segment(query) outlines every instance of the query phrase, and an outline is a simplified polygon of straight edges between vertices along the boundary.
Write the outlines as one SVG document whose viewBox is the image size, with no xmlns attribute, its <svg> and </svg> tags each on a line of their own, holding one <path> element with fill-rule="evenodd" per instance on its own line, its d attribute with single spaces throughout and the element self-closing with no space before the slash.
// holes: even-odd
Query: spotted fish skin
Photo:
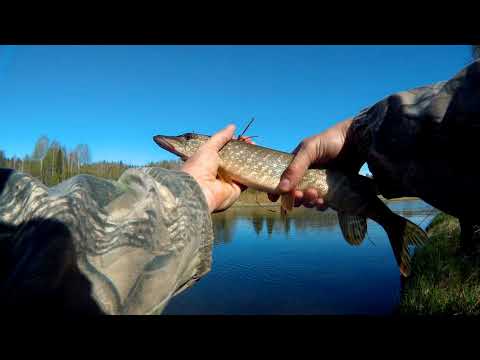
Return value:
<svg viewBox="0 0 480 360">
<path fill-rule="evenodd" d="M 338 212 L 340 227 L 347 242 L 352 245 L 357 246 L 361 244 L 366 234 L 366 219 L 370 218 L 380 224 L 387 231 L 395 258 L 403 275 L 408 276 L 410 269 L 410 255 L 408 251 L 408 244 L 422 245 L 427 239 L 427 235 L 421 228 L 391 211 L 377 196 L 373 180 L 360 175 L 348 175 L 332 169 L 308 169 L 297 186 L 299 190 L 314 188 L 330 207 Z M 282 208 L 286 203 L 290 205 L 287 210 L 291 210 L 292 199 L 290 194 L 280 194 L 277 189 L 282 175 L 294 158 L 292 154 L 260 146 L 232 138 L 219 152 L 220 161 L 219 172 L 224 179 L 231 180 L 259 191 L 282 195 Z M 191 156 L 208 140 L 210 136 L 192 133 L 188 133 L 177 136 L 170 136 L 158 135 L 153 138 L 156 143 L 164 149 L 175 154 L 185 160 Z M 287 197 L 291 198 L 284 201 Z"/>
<path fill-rule="evenodd" d="M 293 159 L 293 155 L 284 152 L 278 151 L 237 140 L 231 140 L 220 152 L 220 167 L 228 173 L 232 179 L 245 185 L 266 192 L 275 193 L 282 174 Z M 326 170 L 311 169 L 313 170 L 308 170 L 298 186 L 299 190 L 309 187 L 314 187 L 319 190 L 322 196 L 328 194 L 328 188 L 326 180 Z"/>
</svg>

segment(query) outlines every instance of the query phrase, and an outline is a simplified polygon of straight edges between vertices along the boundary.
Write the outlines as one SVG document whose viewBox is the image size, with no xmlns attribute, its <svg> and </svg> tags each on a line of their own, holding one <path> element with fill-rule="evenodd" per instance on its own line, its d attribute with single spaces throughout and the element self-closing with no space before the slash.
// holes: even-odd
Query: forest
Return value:
<svg viewBox="0 0 480 360">
<path fill-rule="evenodd" d="M 48 186 L 53 186 L 73 176 L 80 174 L 88 174 L 113 180 L 117 180 L 125 170 L 135 167 L 141 167 L 138 165 L 127 164 L 121 161 L 115 162 L 109 162 L 105 161 L 95 162 L 91 162 L 91 150 L 87 144 L 79 144 L 70 150 L 55 140 L 51 141 L 47 136 L 42 136 L 36 141 L 31 154 L 26 155 L 22 158 L 15 156 L 7 158 L 4 151 L 0 149 L 0 168 L 11 168 L 24 173 L 30 174 L 41 181 Z M 158 162 L 151 162 L 140 166 L 157 166 L 169 169 L 175 169 L 180 167 L 181 160 L 165 160 Z"/>
</svg>

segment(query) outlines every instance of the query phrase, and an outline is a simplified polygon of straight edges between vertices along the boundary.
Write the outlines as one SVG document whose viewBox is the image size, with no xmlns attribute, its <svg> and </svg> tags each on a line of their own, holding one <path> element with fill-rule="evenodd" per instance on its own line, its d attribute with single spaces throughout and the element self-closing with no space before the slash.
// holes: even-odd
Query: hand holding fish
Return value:
<svg viewBox="0 0 480 360">
<path fill-rule="evenodd" d="M 202 187 L 208 202 L 210 211 L 227 209 L 239 197 L 242 185 L 268 193 L 274 193 L 282 197 L 281 208 L 284 215 L 293 208 L 294 200 L 291 192 L 284 193 L 278 189 L 282 177 L 296 175 L 289 188 L 307 192 L 311 188 L 321 197 L 326 199 L 328 206 L 337 211 L 340 227 L 347 243 L 355 246 L 360 245 L 366 236 L 367 217 L 381 225 L 387 233 L 396 259 L 402 274 L 408 276 L 410 269 L 410 259 L 409 246 L 425 244 L 427 237 L 422 229 L 410 221 L 392 212 L 377 196 L 373 181 L 357 174 L 348 174 L 332 169 L 324 170 L 308 168 L 312 163 L 326 160 L 338 162 L 350 161 L 343 157 L 350 121 L 346 121 L 298 147 L 295 161 L 292 154 L 255 145 L 246 138 L 232 139 L 234 127 L 230 126 L 211 137 L 207 135 L 187 133 L 176 136 L 157 135 L 152 138 L 162 148 L 184 159 L 189 159 L 182 169 L 192 175 Z M 286 171 L 293 167 L 293 172 Z"/>
<path fill-rule="evenodd" d="M 241 186 L 234 182 L 225 182 L 217 177 L 220 159 L 218 152 L 226 143 L 232 139 L 235 129 L 235 125 L 230 125 L 215 134 L 199 148 L 197 152 L 186 161 L 181 168 L 181 170 L 190 174 L 198 183 L 202 189 L 208 204 L 210 212 L 225 210 L 233 204 L 238 198 L 242 189 Z"/>
<path fill-rule="evenodd" d="M 346 136 L 348 129 L 352 123 L 352 119 L 348 119 L 337 124 L 321 133 L 305 139 L 297 146 L 293 152 L 296 155 L 290 164 L 283 174 L 278 189 L 280 193 L 286 193 L 294 191 L 294 206 L 297 207 L 303 205 L 308 208 L 316 207 L 319 210 L 326 210 L 328 205 L 319 195 L 317 190 L 313 188 L 309 188 L 302 190 L 294 190 L 310 166 L 314 165 L 318 166 L 323 165 L 337 158 L 345 143 Z M 268 194 L 269 199 L 274 202 L 278 200 L 279 195 L 273 194 Z"/>
</svg>

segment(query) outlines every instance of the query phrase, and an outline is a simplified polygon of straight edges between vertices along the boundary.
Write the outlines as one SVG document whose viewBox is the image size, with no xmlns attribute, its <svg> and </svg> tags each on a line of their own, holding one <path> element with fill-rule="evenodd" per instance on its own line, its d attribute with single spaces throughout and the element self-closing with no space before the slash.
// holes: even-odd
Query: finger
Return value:
<svg viewBox="0 0 480 360">
<path fill-rule="evenodd" d="M 232 182 L 234 183 L 240 188 L 241 192 L 245 191 L 248 187 L 235 181 Z"/>
<path fill-rule="evenodd" d="M 206 147 L 213 149 L 218 152 L 226 143 L 232 139 L 235 129 L 235 125 L 231 124 L 225 128 L 214 134 L 203 146 Z"/>
<path fill-rule="evenodd" d="M 302 205 L 303 201 L 303 192 L 298 190 L 295 190 L 294 195 L 294 207 L 300 207 Z"/>
<path fill-rule="evenodd" d="M 279 199 L 279 195 L 268 193 L 267 195 L 269 199 L 271 202 L 275 202 Z"/>
<path fill-rule="evenodd" d="M 305 172 L 311 164 L 313 156 L 310 154 L 310 150 L 306 146 L 302 146 L 297 152 L 294 158 L 288 167 L 282 175 L 280 183 L 278 188 L 280 192 L 286 192 L 290 191 L 295 188 L 298 183 L 299 183 Z"/>
<path fill-rule="evenodd" d="M 239 197 L 241 193 L 240 185 L 234 182 L 228 183 L 221 181 L 221 189 L 219 193 L 217 193 L 216 200 L 216 205 L 213 212 L 219 212 L 225 210 L 231 206 Z"/>
<path fill-rule="evenodd" d="M 324 211 L 328 209 L 328 206 L 324 200 L 325 199 L 319 198 L 316 201 L 316 206 L 317 210 Z"/>
<path fill-rule="evenodd" d="M 305 190 L 304 193 L 303 199 L 304 203 L 310 203 L 314 205 L 318 198 L 318 193 L 315 189 L 309 188 Z"/>
<path fill-rule="evenodd" d="M 316 207 L 318 211 L 322 211 L 322 212 L 327 210 L 328 208 L 328 206 L 324 205 L 325 206 L 320 206 L 316 205 Z"/>
</svg>

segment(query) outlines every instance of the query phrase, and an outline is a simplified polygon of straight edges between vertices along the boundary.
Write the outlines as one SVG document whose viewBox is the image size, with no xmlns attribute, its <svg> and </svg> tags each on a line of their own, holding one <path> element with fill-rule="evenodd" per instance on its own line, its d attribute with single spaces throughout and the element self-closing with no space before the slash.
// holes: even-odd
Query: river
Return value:
<svg viewBox="0 0 480 360">
<path fill-rule="evenodd" d="M 192 287 L 172 299 L 162 314 L 184 314 L 241 315 L 294 314 L 349 315 L 353 314 L 384 315 L 393 313 L 398 305 L 400 297 L 400 275 L 387 237 L 383 229 L 373 221 L 368 220 L 368 236 L 360 246 L 351 246 L 343 239 L 335 211 L 322 212 L 303 208 L 295 209 L 285 222 L 275 208 L 237 207 L 213 216 L 215 236 L 212 270 Z M 388 206 L 396 212 L 425 228 L 437 211 L 421 200 L 387 201 Z"/>
</svg>

